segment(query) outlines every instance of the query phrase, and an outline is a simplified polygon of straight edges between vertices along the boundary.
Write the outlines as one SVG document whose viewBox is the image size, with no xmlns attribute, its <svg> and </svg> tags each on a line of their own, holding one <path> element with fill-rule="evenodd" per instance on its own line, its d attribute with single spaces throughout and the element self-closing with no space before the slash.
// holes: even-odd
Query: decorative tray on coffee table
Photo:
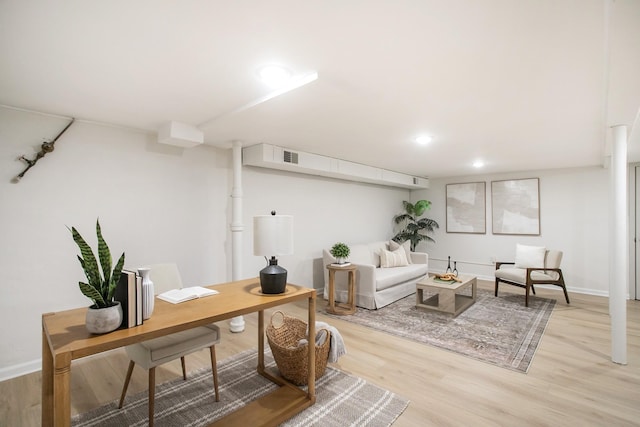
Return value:
<svg viewBox="0 0 640 427">
<path fill-rule="evenodd" d="M 450 283 L 457 282 L 461 282 L 461 281 L 457 276 L 452 273 L 445 273 L 443 274 L 435 274 L 435 275 L 434 279 L 441 282 Z"/>
</svg>

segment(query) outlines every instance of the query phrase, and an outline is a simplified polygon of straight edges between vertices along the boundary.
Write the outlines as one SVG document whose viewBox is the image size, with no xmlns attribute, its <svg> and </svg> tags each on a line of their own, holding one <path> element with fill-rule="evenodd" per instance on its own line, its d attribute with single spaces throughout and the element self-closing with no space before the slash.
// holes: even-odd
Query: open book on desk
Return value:
<svg viewBox="0 0 640 427">
<path fill-rule="evenodd" d="M 218 294 L 218 291 L 198 286 L 179 289 L 174 289 L 157 295 L 158 298 L 171 303 L 176 304 L 190 300 L 208 296 Z"/>
</svg>

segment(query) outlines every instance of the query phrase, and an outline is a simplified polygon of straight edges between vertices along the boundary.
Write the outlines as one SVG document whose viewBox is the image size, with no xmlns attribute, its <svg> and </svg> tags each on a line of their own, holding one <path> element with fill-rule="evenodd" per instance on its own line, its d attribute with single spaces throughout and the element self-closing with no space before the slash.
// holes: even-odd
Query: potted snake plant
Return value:
<svg viewBox="0 0 640 427">
<path fill-rule="evenodd" d="M 111 332 L 121 325 L 123 317 L 122 308 L 119 301 L 114 301 L 115 291 L 124 265 L 125 257 L 124 251 L 113 269 L 110 249 L 102 236 L 99 219 L 96 223 L 96 232 L 98 243 L 98 254 L 99 264 L 91 248 L 74 226 L 70 229 L 73 238 L 82 254 L 77 256 L 88 282 L 79 281 L 79 286 L 82 293 L 94 302 L 87 311 L 86 322 L 87 331 L 97 334 Z"/>
</svg>

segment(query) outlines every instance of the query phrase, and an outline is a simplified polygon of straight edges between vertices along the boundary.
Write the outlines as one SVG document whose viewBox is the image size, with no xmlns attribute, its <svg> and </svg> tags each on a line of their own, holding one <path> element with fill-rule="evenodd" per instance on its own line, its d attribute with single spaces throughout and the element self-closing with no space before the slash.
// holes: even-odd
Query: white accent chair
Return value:
<svg viewBox="0 0 640 427">
<path fill-rule="evenodd" d="M 563 252 L 556 250 L 548 250 L 543 247 L 537 247 L 521 245 L 516 245 L 516 258 L 515 262 L 496 262 L 495 281 L 495 296 L 498 297 L 498 291 L 499 283 L 503 283 L 520 287 L 525 288 L 525 306 L 528 307 L 530 289 L 535 296 L 535 290 L 534 285 L 553 285 L 562 287 L 567 304 L 570 303 L 562 271 L 560 268 Z"/>
<path fill-rule="evenodd" d="M 127 346 L 125 348 L 130 361 L 118 408 L 122 408 L 124 400 L 134 366 L 138 364 L 148 371 L 149 415 L 149 427 L 154 425 L 155 369 L 159 365 L 181 358 L 183 377 L 186 381 L 185 355 L 209 347 L 210 353 L 216 403 L 219 399 L 215 347 L 220 342 L 220 329 L 214 324 L 209 324 Z M 182 288 L 182 283 L 178 269 L 175 264 L 159 264 L 150 266 L 150 277 L 154 284 L 155 292 L 160 293 L 173 289 Z"/>
</svg>

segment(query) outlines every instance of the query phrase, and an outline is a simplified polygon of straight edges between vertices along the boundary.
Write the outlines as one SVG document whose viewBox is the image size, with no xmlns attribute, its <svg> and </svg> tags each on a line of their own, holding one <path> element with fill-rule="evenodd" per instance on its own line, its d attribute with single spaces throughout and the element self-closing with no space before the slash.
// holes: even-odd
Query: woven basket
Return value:
<svg viewBox="0 0 640 427">
<path fill-rule="evenodd" d="M 266 336 L 278 369 L 282 377 L 297 385 L 306 385 L 308 381 L 308 354 L 309 344 L 297 345 L 301 339 L 307 339 L 307 325 L 304 321 L 287 315 L 280 311 L 275 311 L 271 317 L 270 323 L 266 329 Z M 325 332 L 326 336 L 323 344 L 315 347 L 315 379 L 321 378 L 326 369 L 330 345 L 330 332 L 326 329 L 319 329 Z M 282 323 L 278 326 L 274 325 L 274 318 L 277 314 L 282 317 Z"/>
</svg>

